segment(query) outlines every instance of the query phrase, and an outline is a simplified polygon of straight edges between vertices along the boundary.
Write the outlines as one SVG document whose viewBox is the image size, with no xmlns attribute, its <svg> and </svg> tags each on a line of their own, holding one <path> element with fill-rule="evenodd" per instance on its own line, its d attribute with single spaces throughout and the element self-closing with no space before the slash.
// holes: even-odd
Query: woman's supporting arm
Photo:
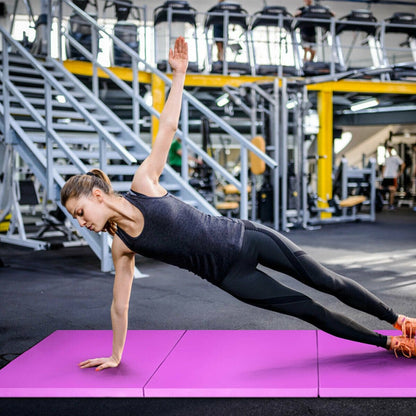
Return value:
<svg viewBox="0 0 416 416">
<path fill-rule="evenodd" d="M 135 264 L 134 257 L 134 253 L 126 250 L 123 244 L 116 236 L 113 241 L 112 252 L 116 272 L 115 277 L 113 291 L 113 301 L 111 307 L 111 316 L 113 332 L 113 338 L 112 353 L 111 357 L 98 358 L 86 360 L 78 365 L 82 368 L 97 367 L 96 370 L 99 371 L 106 368 L 117 367 L 121 361 L 127 333 L 128 323 L 128 311 Z"/>
</svg>

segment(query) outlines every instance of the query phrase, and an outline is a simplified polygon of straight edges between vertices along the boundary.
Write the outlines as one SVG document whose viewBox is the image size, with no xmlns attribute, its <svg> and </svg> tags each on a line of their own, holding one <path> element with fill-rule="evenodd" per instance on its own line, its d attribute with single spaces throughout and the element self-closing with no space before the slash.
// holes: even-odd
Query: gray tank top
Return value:
<svg viewBox="0 0 416 416">
<path fill-rule="evenodd" d="M 168 193 L 161 197 L 149 197 L 131 190 L 123 197 L 140 210 L 144 218 L 144 227 L 142 232 L 136 239 L 130 236 L 118 226 L 117 234 L 129 249 L 141 255 L 159 260 L 188 270 L 211 282 L 218 283 L 223 280 L 241 250 L 244 231 L 244 225 L 242 221 L 223 217 L 217 217 L 205 214 Z"/>
</svg>

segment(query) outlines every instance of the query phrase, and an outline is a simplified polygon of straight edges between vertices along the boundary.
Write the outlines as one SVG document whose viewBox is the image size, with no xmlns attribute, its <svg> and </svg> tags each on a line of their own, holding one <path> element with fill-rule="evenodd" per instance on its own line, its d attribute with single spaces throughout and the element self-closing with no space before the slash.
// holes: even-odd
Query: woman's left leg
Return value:
<svg viewBox="0 0 416 416">
<path fill-rule="evenodd" d="M 398 320 L 398 315 L 389 307 L 376 296 L 353 280 L 336 273 L 324 267 L 303 251 L 296 245 L 284 236 L 272 229 L 259 224 L 250 223 L 246 224 L 249 229 L 245 231 L 251 233 L 251 238 L 256 248 L 259 263 L 265 266 L 290 275 L 305 284 L 318 290 L 332 295 L 336 297 L 344 303 L 356 309 L 370 314 L 393 325 Z"/>
</svg>

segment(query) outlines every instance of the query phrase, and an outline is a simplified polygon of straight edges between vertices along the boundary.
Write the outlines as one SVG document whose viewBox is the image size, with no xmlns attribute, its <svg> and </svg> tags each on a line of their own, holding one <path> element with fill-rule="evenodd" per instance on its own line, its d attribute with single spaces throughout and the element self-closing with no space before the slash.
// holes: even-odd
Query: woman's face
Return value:
<svg viewBox="0 0 416 416">
<path fill-rule="evenodd" d="M 79 198 L 69 198 L 66 204 L 66 208 L 71 215 L 76 219 L 81 227 L 85 227 L 94 232 L 99 232 L 103 230 L 108 220 L 105 215 L 105 207 L 103 204 L 102 193 L 98 193 L 93 191 L 92 196 L 83 196 Z"/>
</svg>

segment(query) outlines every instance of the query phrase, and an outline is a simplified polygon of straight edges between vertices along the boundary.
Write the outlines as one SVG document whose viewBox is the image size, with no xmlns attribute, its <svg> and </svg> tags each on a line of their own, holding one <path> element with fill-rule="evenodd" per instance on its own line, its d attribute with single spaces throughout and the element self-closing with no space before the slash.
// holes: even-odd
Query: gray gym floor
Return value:
<svg viewBox="0 0 416 416">
<path fill-rule="evenodd" d="M 0 368 L 56 330 L 87 329 L 111 329 L 110 314 L 113 274 L 100 272 L 98 260 L 88 247 L 69 248 L 38 252 L 0 244 L 0 257 L 6 266 L 0 268 Z M 416 213 L 405 206 L 396 211 L 379 213 L 376 223 L 356 223 L 327 225 L 316 231 L 294 230 L 286 235 L 325 265 L 356 280 L 393 307 L 397 312 L 414 316 L 416 295 Z M 130 306 L 130 329 L 313 329 L 310 325 L 294 318 L 259 309 L 240 302 L 191 273 L 151 260 L 137 257 L 138 268 L 150 277 L 134 280 Z M 314 415 L 391 414 L 409 415 L 414 413 L 415 399 L 233 399 L 3 399 L 0 403 L 0 415 L 18 414 L 45 415 L 53 414 L 124 415 L 135 414 L 172 415 L 213 414 L 217 415 L 250 414 Z M 271 272 L 273 276 L 288 285 L 309 295 L 331 309 L 336 309 L 372 329 L 390 329 L 389 325 L 344 305 L 334 298 L 311 289 L 282 274 Z"/>
</svg>

